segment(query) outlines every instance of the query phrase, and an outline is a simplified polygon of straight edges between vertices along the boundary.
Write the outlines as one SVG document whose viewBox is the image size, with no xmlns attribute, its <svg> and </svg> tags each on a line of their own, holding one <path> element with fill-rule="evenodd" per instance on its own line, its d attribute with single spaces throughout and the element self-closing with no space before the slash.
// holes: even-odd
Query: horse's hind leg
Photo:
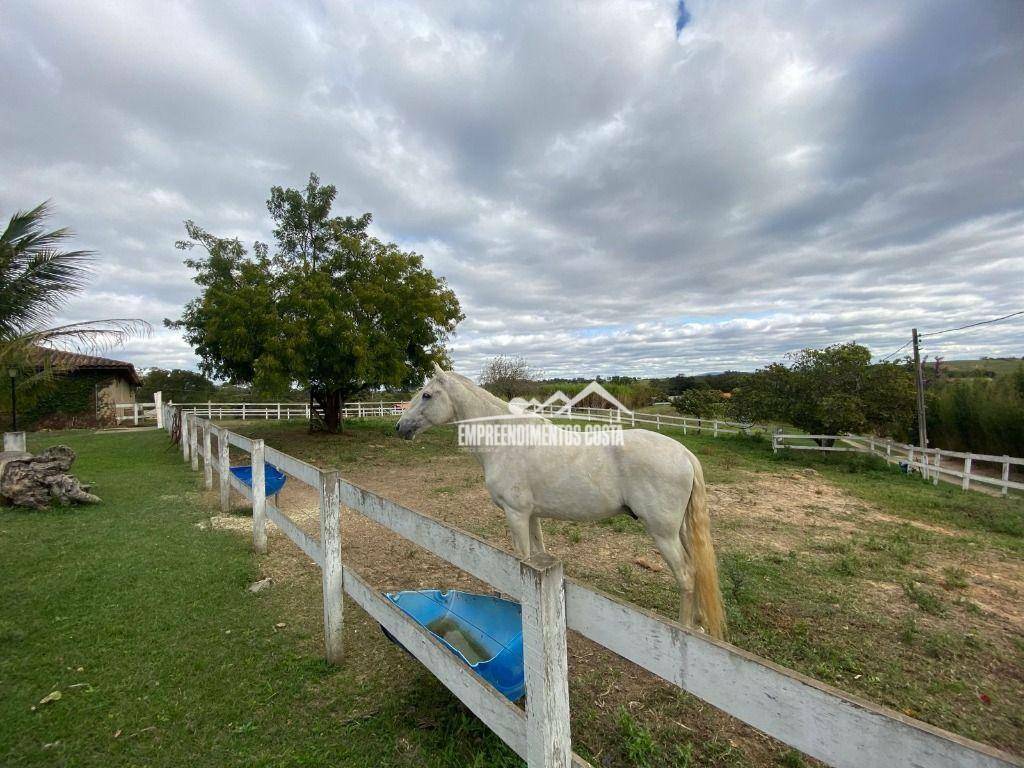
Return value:
<svg viewBox="0 0 1024 768">
<path fill-rule="evenodd" d="M 674 532 L 670 535 L 651 534 L 656 546 L 671 570 L 678 584 L 680 591 L 680 603 L 679 620 L 682 625 L 688 627 L 694 626 L 693 622 L 694 590 L 694 575 L 692 566 L 682 545 L 678 532 Z"/>
<path fill-rule="evenodd" d="M 525 560 L 531 556 L 531 527 L 530 523 L 531 517 L 527 514 L 503 506 L 511 536 L 515 553 L 520 559 Z"/>
<path fill-rule="evenodd" d="M 535 555 L 546 551 L 544 546 L 543 533 L 539 517 L 535 515 L 530 517 L 529 527 L 530 553 L 531 557 Z"/>
</svg>

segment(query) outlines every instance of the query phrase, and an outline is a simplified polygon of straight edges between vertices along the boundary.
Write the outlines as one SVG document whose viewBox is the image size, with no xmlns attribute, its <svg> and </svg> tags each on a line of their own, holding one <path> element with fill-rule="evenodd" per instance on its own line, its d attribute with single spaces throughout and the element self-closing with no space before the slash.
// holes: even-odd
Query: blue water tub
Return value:
<svg viewBox="0 0 1024 768">
<path fill-rule="evenodd" d="M 280 492 L 286 481 L 286 475 L 274 465 L 265 462 L 264 466 L 265 496 L 268 497 L 274 496 Z M 252 486 L 252 466 L 237 466 L 235 467 L 230 467 L 230 472 L 244 484 L 251 488 Z"/>
<path fill-rule="evenodd" d="M 459 591 L 417 590 L 384 595 L 420 625 L 424 627 L 454 654 L 511 701 L 517 701 L 525 694 L 521 609 L 518 603 L 496 597 Z M 401 644 L 382 627 L 385 634 L 394 642 Z"/>
</svg>

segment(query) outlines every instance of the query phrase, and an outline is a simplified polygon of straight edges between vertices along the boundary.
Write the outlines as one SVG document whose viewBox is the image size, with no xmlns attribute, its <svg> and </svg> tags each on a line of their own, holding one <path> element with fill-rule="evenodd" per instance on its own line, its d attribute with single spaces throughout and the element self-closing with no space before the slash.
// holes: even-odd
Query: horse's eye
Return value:
<svg viewBox="0 0 1024 768">
<path fill-rule="evenodd" d="M 422 395 L 422 399 L 427 400 L 431 399 L 431 395 L 428 393 L 424 392 Z"/>
</svg>

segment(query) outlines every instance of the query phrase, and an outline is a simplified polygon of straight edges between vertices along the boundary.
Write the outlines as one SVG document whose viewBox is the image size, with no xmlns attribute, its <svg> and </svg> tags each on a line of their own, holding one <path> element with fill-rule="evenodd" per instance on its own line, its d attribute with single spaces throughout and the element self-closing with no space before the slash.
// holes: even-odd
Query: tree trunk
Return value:
<svg viewBox="0 0 1024 768">
<path fill-rule="evenodd" d="M 88 492 L 88 486 L 82 486 L 78 480 L 68 473 L 76 457 L 74 451 L 68 447 L 59 445 L 47 449 L 37 456 L 22 452 L 0 453 L 0 500 L 18 506 L 45 509 L 55 500 L 64 506 L 73 503 L 98 503 L 101 499 Z"/>
<path fill-rule="evenodd" d="M 330 433 L 337 433 L 341 431 L 342 425 L 342 409 L 344 404 L 341 390 L 331 390 L 320 393 L 316 398 L 323 411 L 325 430 Z"/>
</svg>

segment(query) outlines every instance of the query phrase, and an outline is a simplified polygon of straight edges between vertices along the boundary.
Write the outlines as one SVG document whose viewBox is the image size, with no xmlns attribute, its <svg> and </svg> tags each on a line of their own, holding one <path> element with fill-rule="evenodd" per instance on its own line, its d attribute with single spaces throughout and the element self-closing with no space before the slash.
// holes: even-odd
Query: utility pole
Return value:
<svg viewBox="0 0 1024 768">
<path fill-rule="evenodd" d="M 926 453 L 927 445 L 927 434 L 925 408 L 924 385 L 922 367 L 920 358 L 918 329 L 912 328 L 912 338 L 917 394 L 917 409 L 919 444 L 922 451 L 922 460 L 921 471 L 922 477 L 927 478 L 929 473 L 929 466 Z"/>
</svg>

